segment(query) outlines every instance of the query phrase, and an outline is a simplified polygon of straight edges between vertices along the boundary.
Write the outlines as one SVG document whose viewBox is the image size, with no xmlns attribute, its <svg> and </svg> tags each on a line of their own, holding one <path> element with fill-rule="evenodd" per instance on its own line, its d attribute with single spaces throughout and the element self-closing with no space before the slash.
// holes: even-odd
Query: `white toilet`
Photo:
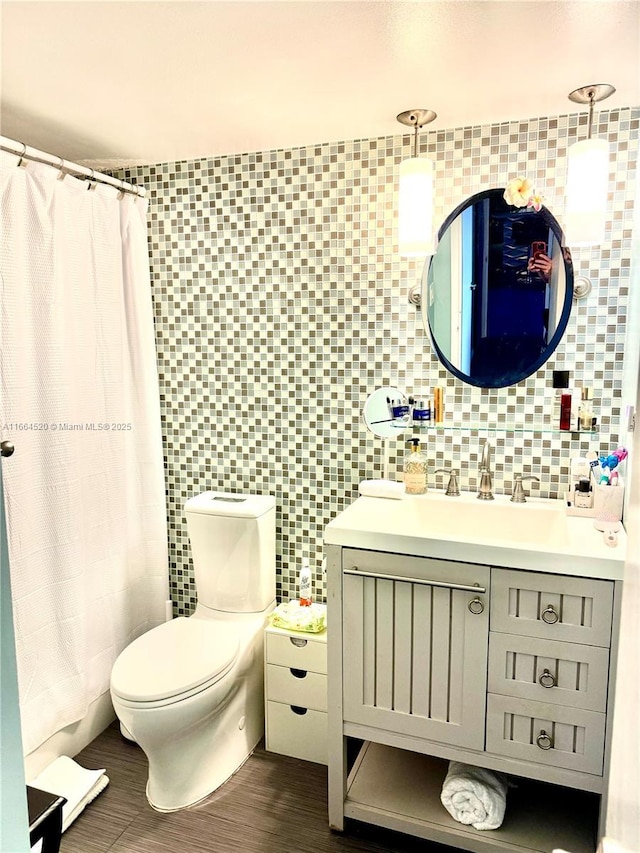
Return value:
<svg viewBox="0 0 640 853">
<path fill-rule="evenodd" d="M 159 811 L 174 811 L 196 803 L 218 788 L 239 768 L 264 734 L 263 669 L 263 640 L 266 617 L 275 605 L 275 499 L 268 495 L 245 495 L 207 492 L 187 501 L 185 508 L 199 604 L 190 618 L 180 617 L 156 627 L 134 641 L 118 656 L 111 674 L 111 695 L 114 708 L 123 728 L 144 751 L 150 764 L 146 798 Z"/>
</svg>

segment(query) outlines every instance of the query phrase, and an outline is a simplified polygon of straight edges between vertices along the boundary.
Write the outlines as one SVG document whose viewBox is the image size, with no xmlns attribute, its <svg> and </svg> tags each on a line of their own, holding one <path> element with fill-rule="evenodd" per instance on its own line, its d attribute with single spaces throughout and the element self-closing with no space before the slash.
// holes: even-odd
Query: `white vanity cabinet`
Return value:
<svg viewBox="0 0 640 853">
<path fill-rule="evenodd" d="M 327 529 L 328 603 L 332 631 L 328 641 L 328 688 L 329 824 L 342 831 L 346 817 L 357 819 L 470 851 L 544 853 L 560 848 L 576 853 L 595 853 L 606 789 L 623 550 L 607 564 L 605 551 L 579 575 L 570 559 L 554 559 L 483 544 L 457 549 L 427 536 L 389 534 L 389 550 L 381 548 L 385 521 L 367 516 L 380 504 L 406 503 L 371 499 L 363 511 L 362 497 L 349 525 L 349 508 Z M 509 792 L 505 819 L 500 829 L 482 832 L 454 821 L 440 803 L 440 792 L 450 759 L 510 774 L 517 786 Z M 347 737 L 365 743 L 349 773 L 347 765 Z"/>
</svg>

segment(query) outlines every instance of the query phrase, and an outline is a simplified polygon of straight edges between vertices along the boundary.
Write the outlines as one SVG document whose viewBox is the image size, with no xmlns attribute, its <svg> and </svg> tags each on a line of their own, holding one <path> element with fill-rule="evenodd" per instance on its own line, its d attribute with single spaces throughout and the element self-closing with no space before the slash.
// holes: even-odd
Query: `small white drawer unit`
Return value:
<svg viewBox="0 0 640 853">
<path fill-rule="evenodd" d="M 317 634 L 300 632 L 270 626 L 266 628 L 265 647 L 265 710 L 266 750 L 327 765 L 327 630 Z"/>
</svg>

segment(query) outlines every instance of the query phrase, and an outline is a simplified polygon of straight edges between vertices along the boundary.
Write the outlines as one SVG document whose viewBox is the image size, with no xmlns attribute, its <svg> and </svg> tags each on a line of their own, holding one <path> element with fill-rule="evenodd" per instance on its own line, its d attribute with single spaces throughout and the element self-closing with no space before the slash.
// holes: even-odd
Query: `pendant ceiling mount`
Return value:
<svg viewBox="0 0 640 853">
<path fill-rule="evenodd" d="M 586 105 L 604 100 L 616 92 L 615 87 L 609 84 L 593 84 L 587 86 L 581 87 L 573 91 L 568 95 L 569 99 L 576 103 Z"/>
<path fill-rule="evenodd" d="M 433 110 L 427 109 L 415 109 L 404 111 L 397 115 L 397 121 L 406 126 L 420 128 L 436 119 L 437 115 Z"/>
</svg>

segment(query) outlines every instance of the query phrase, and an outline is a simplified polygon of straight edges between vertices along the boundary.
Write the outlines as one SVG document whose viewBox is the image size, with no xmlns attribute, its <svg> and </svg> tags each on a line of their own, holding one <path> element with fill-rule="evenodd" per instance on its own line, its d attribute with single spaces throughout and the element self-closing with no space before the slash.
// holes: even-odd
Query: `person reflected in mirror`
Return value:
<svg viewBox="0 0 640 853">
<path fill-rule="evenodd" d="M 527 266 L 527 271 L 530 273 L 536 274 L 547 283 L 550 281 L 552 265 L 552 261 L 545 253 L 537 252 L 529 259 Z"/>
</svg>

